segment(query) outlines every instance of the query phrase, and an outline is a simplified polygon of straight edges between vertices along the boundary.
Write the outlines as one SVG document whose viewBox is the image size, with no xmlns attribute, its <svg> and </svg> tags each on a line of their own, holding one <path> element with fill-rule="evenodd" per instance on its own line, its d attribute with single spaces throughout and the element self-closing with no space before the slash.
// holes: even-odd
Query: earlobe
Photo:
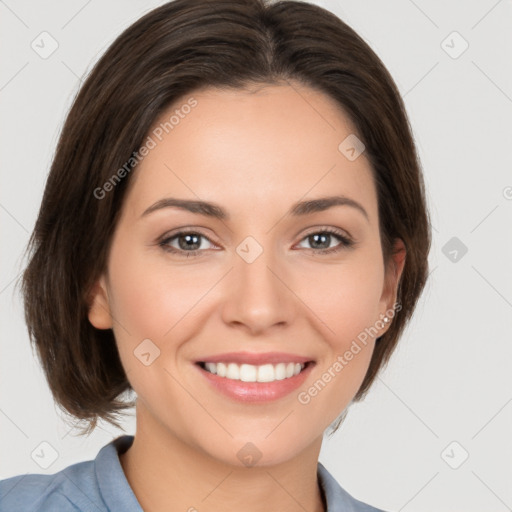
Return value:
<svg viewBox="0 0 512 512">
<path fill-rule="evenodd" d="M 91 324 L 98 329 L 107 329 L 112 328 L 112 320 L 106 284 L 104 275 L 102 275 L 92 288 L 90 295 L 88 317 Z"/>
<path fill-rule="evenodd" d="M 398 288 L 403 271 L 406 259 L 406 250 L 404 242 L 400 239 L 396 239 L 386 272 L 385 283 L 381 300 L 382 306 L 387 310 L 393 310 L 396 303 Z"/>
</svg>

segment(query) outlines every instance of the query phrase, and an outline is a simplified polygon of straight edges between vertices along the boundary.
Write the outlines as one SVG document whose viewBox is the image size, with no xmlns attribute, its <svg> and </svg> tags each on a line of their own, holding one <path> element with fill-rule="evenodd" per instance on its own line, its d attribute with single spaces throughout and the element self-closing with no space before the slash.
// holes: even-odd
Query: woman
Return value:
<svg viewBox="0 0 512 512">
<path fill-rule="evenodd" d="M 90 433 L 100 417 L 119 427 L 119 413 L 133 405 L 122 398 L 123 392 L 136 391 L 136 436 L 122 436 L 103 448 L 95 460 L 72 465 L 54 475 L 21 475 L 0 482 L 0 510 L 146 510 L 244 510 L 379 511 L 348 494 L 318 461 L 324 430 L 334 424 L 336 429 L 351 402 L 361 400 L 391 355 L 426 282 L 430 231 L 420 167 L 403 103 L 389 73 L 369 46 L 341 20 L 323 8 L 300 2 L 174 0 L 150 12 L 126 30 L 105 53 L 82 86 L 65 122 L 30 245 L 30 260 L 23 277 L 26 320 L 56 402 L 73 417 L 86 422 Z"/>
</svg>

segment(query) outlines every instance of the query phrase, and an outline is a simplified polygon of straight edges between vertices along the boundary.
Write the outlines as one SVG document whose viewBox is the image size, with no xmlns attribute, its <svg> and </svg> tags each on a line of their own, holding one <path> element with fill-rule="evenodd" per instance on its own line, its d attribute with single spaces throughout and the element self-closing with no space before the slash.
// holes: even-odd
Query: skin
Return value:
<svg viewBox="0 0 512 512">
<path fill-rule="evenodd" d="M 396 255 L 385 264 L 381 251 L 376 190 L 366 154 L 350 162 L 337 148 L 355 129 L 343 111 L 327 96 L 301 84 L 258 87 L 257 91 L 204 89 L 192 95 L 199 104 L 154 147 L 134 172 L 113 239 L 107 270 L 95 286 L 88 320 L 97 328 L 113 329 L 124 368 L 137 397 L 137 428 L 133 446 L 119 458 L 127 478 L 144 511 L 200 510 L 289 511 L 324 511 L 316 474 L 323 433 L 351 401 L 363 381 L 375 344 L 374 338 L 307 404 L 299 403 L 297 393 L 308 389 L 349 347 L 358 334 L 374 324 L 395 304 L 397 287 L 405 259 L 404 245 L 398 240 Z M 307 356 L 317 363 L 303 386 L 285 397 L 270 403 L 239 403 L 214 390 L 193 364 L 203 356 L 241 350 L 252 352 L 287 352 Z M 221 220 L 174 208 L 163 208 L 142 217 L 142 213 L 161 198 L 169 197 L 216 202 L 230 214 L 230 220 Z M 294 202 L 339 194 L 352 198 L 365 208 L 368 218 L 355 208 L 345 205 L 299 217 L 285 215 Z M 200 234 L 200 255 L 186 257 L 186 243 L 176 238 L 168 243 L 184 255 L 168 253 L 157 242 L 165 233 L 173 234 L 185 228 Z M 160 349 L 160 356 L 147 367 L 133 354 L 138 345 L 148 337 Z M 250 264 L 235 251 L 248 235 L 254 238 L 264 251 Z M 238 451 L 249 441 L 261 451 L 261 458 L 253 467 L 245 467 L 236 456 Z M 316 245 L 310 235 L 331 227 L 352 238 L 356 244 L 348 249 L 335 235 Z M 322 249 L 339 246 L 340 252 L 321 255 Z M 161 116 L 166 120 L 188 97 Z"/>
</svg>

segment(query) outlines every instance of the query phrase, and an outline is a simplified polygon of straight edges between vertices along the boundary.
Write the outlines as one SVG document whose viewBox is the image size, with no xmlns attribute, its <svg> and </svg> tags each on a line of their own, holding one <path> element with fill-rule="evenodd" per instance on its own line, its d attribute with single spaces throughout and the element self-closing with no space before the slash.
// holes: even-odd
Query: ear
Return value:
<svg viewBox="0 0 512 512">
<path fill-rule="evenodd" d="M 94 285 L 90 293 L 88 317 L 91 324 L 98 329 L 107 329 L 112 328 L 112 319 L 110 309 L 105 276 L 103 274 Z"/>
<path fill-rule="evenodd" d="M 380 302 L 380 309 L 383 314 L 390 309 L 393 310 L 396 303 L 398 288 L 406 260 L 406 250 L 404 242 L 400 239 L 396 239 L 386 268 L 385 274 L 384 285 Z"/>
</svg>

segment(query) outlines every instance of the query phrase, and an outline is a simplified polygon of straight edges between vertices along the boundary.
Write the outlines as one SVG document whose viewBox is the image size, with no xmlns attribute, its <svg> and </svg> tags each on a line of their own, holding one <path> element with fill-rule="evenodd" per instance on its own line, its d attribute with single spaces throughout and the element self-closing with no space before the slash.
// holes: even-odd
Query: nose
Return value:
<svg viewBox="0 0 512 512">
<path fill-rule="evenodd" d="M 281 328 L 293 322 L 294 308 L 297 298 L 294 294 L 291 273 L 286 271 L 284 264 L 274 255 L 270 249 L 262 247 L 263 251 L 253 261 L 245 256 L 243 249 L 236 254 L 234 260 L 234 267 L 229 274 L 229 280 L 226 284 L 223 308 L 223 320 L 228 324 L 242 328 L 254 335 L 260 334 L 274 328 Z M 253 245 L 248 252 L 255 250 Z"/>
</svg>

